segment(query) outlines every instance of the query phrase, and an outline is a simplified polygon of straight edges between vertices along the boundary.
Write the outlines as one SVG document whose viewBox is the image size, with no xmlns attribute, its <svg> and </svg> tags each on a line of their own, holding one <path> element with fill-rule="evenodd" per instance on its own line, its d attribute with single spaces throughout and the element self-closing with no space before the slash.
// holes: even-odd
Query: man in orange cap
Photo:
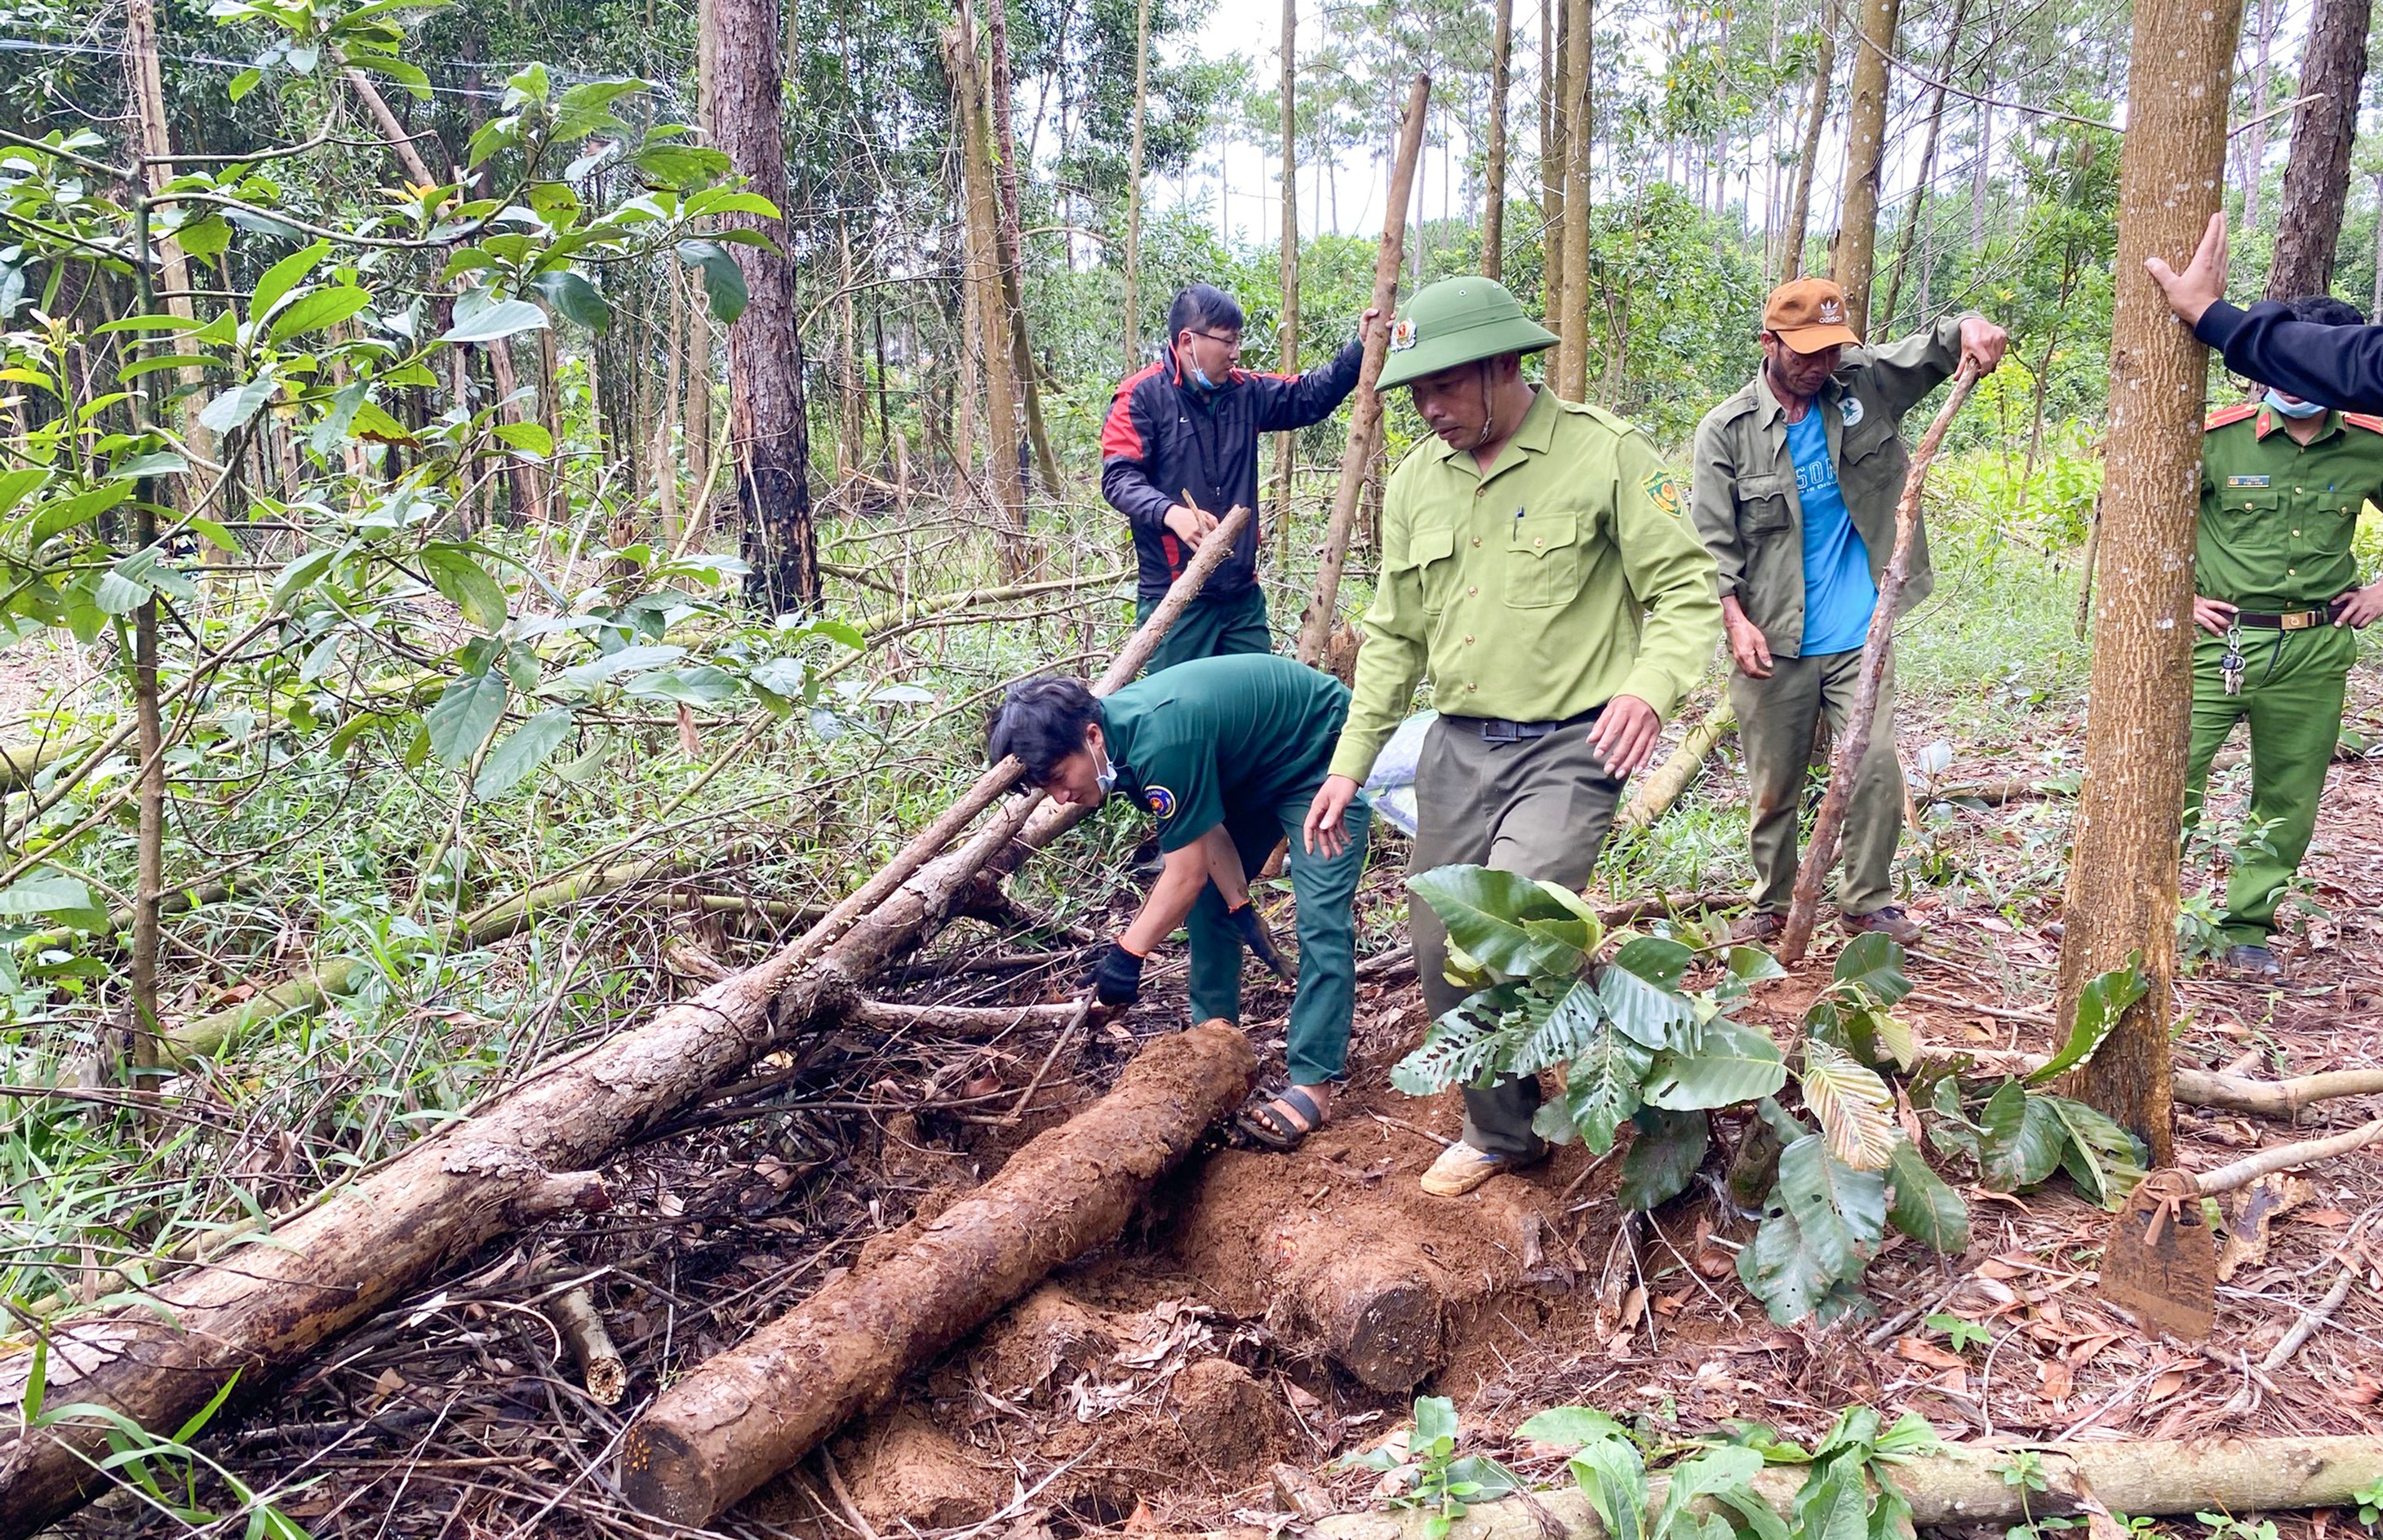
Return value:
<svg viewBox="0 0 2383 1540">
<path fill-rule="evenodd" d="M 1870 349 L 1847 324 L 1844 291 L 1828 279 L 1800 278 L 1777 287 L 1767 299 L 1759 339 L 1764 363 L 1752 381 L 1704 417 L 1696 436 L 1691 515 L 1717 566 L 1726 636 L 1735 666 L 1729 684 L 1749 780 L 1749 837 L 1757 879 L 1752 913 L 1736 929 L 1740 940 L 1765 942 L 1777 932 L 1795 886 L 1800 798 L 1819 717 L 1840 731 L 1856 693 L 1860 657 L 1894 536 L 1895 511 L 1908 462 L 1902 417 L 1967 360 L 1987 373 L 1999 365 L 2008 342 L 2006 330 L 1975 314 L 1951 316 L 1895 343 Z M 1880 932 L 1908 945 L 1923 932 L 1893 901 L 1892 869 L 1902 820 L 1904 784 L 1893 733 L 1890 665 L 1870 745 L 1847 803 L 1838 908 L 1848 930 Z M 1899 604 L 1905 611 L 1930 594 L 1933 577 L 1921 531 Z"/>
</svg>

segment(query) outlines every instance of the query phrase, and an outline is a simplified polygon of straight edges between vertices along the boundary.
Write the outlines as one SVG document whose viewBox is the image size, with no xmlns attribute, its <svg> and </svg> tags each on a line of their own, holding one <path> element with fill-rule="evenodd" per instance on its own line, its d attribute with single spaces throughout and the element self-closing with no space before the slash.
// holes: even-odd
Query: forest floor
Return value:
<svg viewBox="0 0 2383 1540">
<path fill-rule="evenodd" d="M 1426 1025 L 1398 938 L 1403 846 L 1389 839 L 1364 896 L 1366 944 L 1385 943 L 1362 974 L 1351 1083 L 1331 1127 L 1290 1157 L 1211 1146 L 1164 1184 L 1124 1240 L 1063 1271 L 905 1386 L 898 1398 L 721 1521 L 732 1534 L 1065 1536 L 1091 1530 L 1278 1530 L 1286 1521 L 1271 1468 L 1288 1464 L 1346 1507 L 1361 1506 L 1374 1476 L 1332 1467 L 1401 1423 L 1407 1398 L 1372 1393 L 1279 1327 L 1267 1226 L 1303 1215 L 1327 1235 L 1403 1234 L 1438 1264 L 1451 1306 L 1442 1366 L 1420 1389 L 1454 1398 L 1471 1447 L 1551 1478 L 1560 1462 L 1510 1435 L 1536 1410 L 1582 1402 L 1681 1435 L 1750 1417 L 1809 1438 L 1850 1403 L 1923 1413 L 1946 1437 L 2138 1438 L 2214 1432 L 2383 1433 L 2383 1163 L 2357 1156 L 2309 1171 L 2305 1197 L 2218 1288 L 2218 1328 L 2200 1350 L 2147 1339 L 2096 1300 L 2093 1273 L 2107 1215 L 2058 1179 L 2021 1199 L 1966 1185 L 1974 1239 L 1960 1258 L 1890 1242 L 1865 1287 L 1877 1312 L 1824 1326 L 1774 1327 L 1735 1279 L 1734 1249 L 1752 1229 L 1710 1180 L 1627 1225 L 1610 1191 L 1619 1163 L 1572 1147 L 1456 1202 L 1426 1199 L 1414 1179 L 1460 1123 L 1458 1097 L 1404 1098 L 1385 1078 Z M 1059 1062 L 1014 1119 L 1052 1044 L 1045 1028 L 973 1043 L 837 1033 L 774 1061 L 609 1169 L 612 1212 L 527 1233 L 378 1318 L 209 1443 L 313 1533 L 463 1537 L 535 1533 L 657 1534 L 611 1487 L 623 1416 L 588 1399 L 528 1299 L 584 1281 L 632 1371 L 629 1406 L 795 1303 L 883 1235 L 964 1195 L 1028 1138 L 1099 1095 L 1141 1041 L 1179 1025 L 1163 966 L 1143 1005 Z M 1938 1051 L 2045 1051 L 2068 805 L 2056 792 L 1994 806 L 1936 807 L 1905 846 L 1912 912 L 1929 925 L 1900 1013 Z M 2267 1076 L 2383 1063 L 2383 762 L 2337 762 L 2279 986 L 2243 984 L 2199 963 L 2179 986 L 2179 1062 Z M 1947 693 L 1907 704 L 1898 730 L 1908 764 L 1941 739 L 1956 746 L 1936 782 L 2058 777 L 2081 760 L 2081 711 L 2063 697 L 1997 710 Z M 903 973 L 903 999 L 982 1005 L 1068 998 L 1089 957 L 1068 939 L 1030 941 L 962 923 Z M 2380 1098 L 2318 1104 L 2297 1127 L 2179 1109 L 2179 1161 L 2197 1168 L 2383 1113 Z M 1675 818 L 1710 830 L 1709 872 L 1673 853 L 1655 864 L 1712 892 L 1742 881 L 1736 767 L 1726 747 Z M 2347 1266 L 2367 1280 L 2294 1356 L 2272 1371 L 2256 1363 Z M 1827 970 L 1827 951 L 1761 992 L 1746 1019 L 1790 1029 Z M 673 965 L 694 976 L 759 942 L 681 916 Z M 1252 974 L 1245 1026 L 1278 1064 L 1283 990 Z M 1064 889 L 1111 879 L 1077 839 L 1030 872 Z M 1624 845 L 1609 863 L 1614 901 L 1646 894 L 1650 867 Z M 68 1526 L 93 1536 L 139 1526 L 121 1495 Z M 2383 679 L 2354 677 L 2353 726 L 2383 717 Z M 2248 780 L 2236 769 L 2214 791 L 2215 821 L 2232 828 Z M 2187 891 L 2212 892 L 2213 854 L 2192 856 Z M 2286 1534 L 2323 1534 L 2323 1514 L 2285 1520 Z"/>
</svg>

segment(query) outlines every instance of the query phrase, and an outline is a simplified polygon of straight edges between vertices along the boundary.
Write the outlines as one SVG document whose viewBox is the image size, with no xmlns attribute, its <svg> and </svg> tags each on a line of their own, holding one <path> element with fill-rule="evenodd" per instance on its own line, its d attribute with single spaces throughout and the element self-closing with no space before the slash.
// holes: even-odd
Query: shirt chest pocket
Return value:
<svg viewBox="0 0 2383 1540">
<path fill-rule="evenodd" d="M 2327 556 L 2339 556 L 2352 549 L 2363 499 L 2353 494 L 2325 488 L 2311 488 L 2311 505 L 2294 518 L 2296 545 Z"/>
<path fill-rule="evenodd" d="M 1582 546 L 1579 516 L 1572 512 L 1552 512 L 1518 519 L 1512 524 L 1506 566 L 1505 604 L 1513 609 L 1542 609 L 1565 603 L 1579 590 Z"/>
<path fill-rule="evenodd" d="M 2227 489 L 2218 506 L 2224 545 L 2241 554 L 2281 557 L 2289 538 L 2279 494 L 2272 490 Z"/>
<path fill-rule="evenodd" d="M 1789 497 L 1794 478 L 1785 473 L 1741 476 L 1736 483 L 1737 520 L 1741 536 L 1750 540 L 1763 538 L 1786 531 L 1791 518 Z"/>
<path fill-rule="evenodd" d="M 1422 592 L 1424 611 L 1436 617 L 1445 609 L 1454 585 L 1456 562 L 1452 560 L 1456 536 L 1451 526 L 1413 528 L 1408 536 L 1405 563 L 1416 573 Z"/>
</svg>

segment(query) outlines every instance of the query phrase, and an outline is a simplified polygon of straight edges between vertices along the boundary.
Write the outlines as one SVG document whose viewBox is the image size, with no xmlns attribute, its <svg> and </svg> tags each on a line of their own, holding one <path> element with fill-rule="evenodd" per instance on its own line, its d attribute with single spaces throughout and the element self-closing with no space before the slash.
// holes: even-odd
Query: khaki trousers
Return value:
<svg viewBox="0 0 2383 1540">
<path fill-rule="evenodd" d="M 1749 782 L 1749 843 L 1757 877 L 1752 904 L 1760 912 L 1784 916 L 1790 905 L 1797 867 L 1801 801 L 1819 719 L 1824 711 L 1834 733 L 1842 733 L 1856 693 L 1861 653 L 1856 649 L 1800 658 L 1775 658 L 1772 678 L 1759 680 L 1734 670 L 1729 685 Z M 1841 844 L 1840 910 L 1848 915 L 1868 915 L 1893 901 L 1892 869 L 1904 817 L 1905 784 L 1894 735 L 1894 671 L 1891 659 L 1882 686 L 1870 744 L 1848 800 Z"/>
<path fill-rule="evenodd" d="M 1614 816 L 1622 783 L 1608 774 L 1587 743 L 1592 725 L 1583 722 L 1540 737 L 1509 742 L 1485 742 L 1478 720 L 1443 716 L 1430 727 L 1419 758 L 1415 784 L 1419 825 L 1410 862 L 1414 872 L 1451 864 L 1478 864 L 1576 888 L 1586 886 Z M 1464 1140 L 1475 1148 L 1531 1162 L 1547 1149 L 1531 1124 L 1541 1099 L 1537 1077 L 1521 1077 L 1486 1090 L 1465 1089 Z M 1444 978 L 1447 937 L 1435 911 L 1419 900 L 1410 900 L 1410 930 L 1423 997 L 1435 1018 L 1459 1004 L 1466 992 Z"/>
</svg>

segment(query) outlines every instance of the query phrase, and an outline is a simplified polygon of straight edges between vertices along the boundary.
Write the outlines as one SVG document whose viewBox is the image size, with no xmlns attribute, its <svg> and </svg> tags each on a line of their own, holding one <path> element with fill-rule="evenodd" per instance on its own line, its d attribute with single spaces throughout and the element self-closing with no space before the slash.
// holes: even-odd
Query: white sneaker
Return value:
<svg viewBox="0 0 2383 1540">
<path fill-rule="evenodd" d="M 1461 1140 L 1449 1145 L 1422 1177 L 1421 1187 L 1426 1194 L 1438 1197 L 1460 1197 L 1471 1193 L 1492 1177 L 1513 1168 L 1515 1163 L 1509 1156 L 1478 1150 Z"/>
</svg>

